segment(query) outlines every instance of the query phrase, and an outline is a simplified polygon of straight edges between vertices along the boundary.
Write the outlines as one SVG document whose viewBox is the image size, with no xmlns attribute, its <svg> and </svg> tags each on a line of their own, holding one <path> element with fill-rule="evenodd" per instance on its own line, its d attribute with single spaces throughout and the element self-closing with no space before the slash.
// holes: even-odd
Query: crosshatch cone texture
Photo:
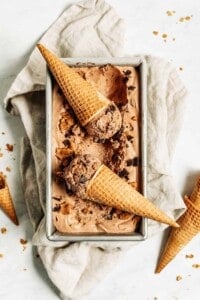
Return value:
<svg viewBox="0 0 200 300">
<path fill-rule="evenodd" d="M 149 218 L 155 220 L 159 222 L 164 223 L 177 227 L 177 223 L 170 218 L 163 212 L 159 209 L 151 202 L 142 195 L 135 190 L 128 184 L 103 164 L 97 171 L 92 179 L 88 185 L 87 189 L 87 193 L 88 197 L 99 203 L 103 204 L 141 216 Z"/>
<path fill-rule="evenodd" d="M 0 207 L 8 217 L 12 220 L 14 224 L 18 225 L 18 219 L 15 210 L 14 206 L 10 193 L 8 186 L 6 183 L 4 176 L 1 173 L 0 175 Z"/>
<path fill-rule="evenodd" d="M 172 261 L 182 248 L 189 243 L 192 238 L 200 232 L 200 208 L 196 206 L 193 202 L 186 197 L 185 199 L 185 203 L 187 207 L 187 211 L 179 218 L 178 223 L 180 227 L 175 229 L 171 229 L 167 243 L 162 254 L 160 258 L 155 272 L 160 273 L 165 266 L 171 261 Z"/>
<path fill-rule="evenodd" d="M 75 113 L 81 124 L 84 126 L 87 124 L 103 110 L 107 107 L 110 101 L 104 97 L 99 97 L 98 93 L 92 86 L 92 85 L 85 80 L 71 68 L 68 66 L 55 55 L 42 45 L 38 44 L 37 46 L 46 61 L 49 68 L 61 89 Z"/>
<path fill-rule="evenodd" d="M 200 208 L 200 176 L 197 181 L 190 197 L 191 202 L 195 203 L 194 204 Z"/>
</svg>

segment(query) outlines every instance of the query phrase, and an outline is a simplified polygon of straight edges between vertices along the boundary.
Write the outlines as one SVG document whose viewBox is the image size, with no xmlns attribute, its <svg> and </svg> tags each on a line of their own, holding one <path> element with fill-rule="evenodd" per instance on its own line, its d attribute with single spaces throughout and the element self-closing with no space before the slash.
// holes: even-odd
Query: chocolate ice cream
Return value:
<svg viewBox="0 0 200 300">
<path fill-rule="evenodd" d="M 101 161 L 91 155 L 87 154 L 83 155 L 79 155 L 74 158 L 68 166 L 64 169 L 64 173 L 63 176 L 65 180 L 68 189 L 83 199 L 87 199 L 86 192 L 87 184 L 101 165 Z"/>
<path fill-rule="evenodd" d="M 122 123 L 122 119 L 120 111 L 114 103 L 112 103 L 108 105 L 106 109 L 105 109 L 96 117 L 86 125 L 86 129 L 89 135 L 90 135 L 101 140 L 111 138 L 114 134 L 120 130 Z"/>
<path fill-rule="evenodd" d="M 81 126 L 57 84 L 54 85 L 53 94 L 53 123 L 52 132 L 53 142 L 52 147 L 53 185 L 52 189 L 53 197 L 53 216 L 54 224 L 57 230 L 63 233 L 82 233 L 86 232 L 91 233 L 97 232 L 116 233 L 130 233 L 135 231 L 140 218 L 134 214 L 126 213 L 122 211 L 84 199 L 84 189 L 82 189 L 82 195 L 77 196 L 72 193 L 72 183 L 75 180 L 67 174 L 67 170 L 73 158 L 78 155 L 85 155 L 89 154 L 97 158 L 97 160 L 106 165 L 136 189 L 140 189 L 139 180 L 140 155 L 139 142 L 139 93 L 138 70 L 130 66 L 117 66 L 107 65 L 99 67 L 98 66 L 76 67 L 74 69 L 97 90 L 112 102 L 118 109 L 122 118 L 122 126 L 110 139 L 101 139 L 96 136 L 89 135 L 85 128 Z M 62 178 L 64 173 L 68 179 L 66 185 Z M 74 166 L 78 173 L 79 167 Z M 93 167 L 91 167 L 91 177 L 93 172 Z"/>
</svg>

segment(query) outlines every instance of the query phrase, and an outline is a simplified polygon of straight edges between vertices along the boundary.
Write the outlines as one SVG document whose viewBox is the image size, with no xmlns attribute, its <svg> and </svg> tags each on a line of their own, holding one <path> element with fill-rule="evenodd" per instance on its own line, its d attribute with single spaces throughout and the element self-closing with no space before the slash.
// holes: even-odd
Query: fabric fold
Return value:
<svg viewBox="0 0 200 300">
<path fill-rule="evenodd" d="M 131 242 L 111 243 L 107 242 L 57 243 L 51 242 L 46 238 L 45 229 L 45 177 L 45 80 L 46 66 L 38 50 L 35 47 L 26 66 L 19 74 L 12 85 L 5 100 L 5 108 L 12 114 L 19 114 L 27 134 L 21 145 L 21 172 L 26 203 L 31 221 L 36 231 L 33 237 L 33 245 L 37 246 L 41 258 L 49 277 L 58 288 L 63 299 L 80 299 L 98 284 L 113 267 L 128 248 L 135 244 Z M 159 58 L 146 56 L 147 72 L 148 101 L 147 105 L 148 113 L 148 164 L 147 168 L 148 176 L 148 197 L 158 206 L 171 216 L 177 219 L 183 212 L 185 207 L 181 197 L 174 186 L 170 168 L 177 137 L 181 127 L 186 91 L 176 72 L 170 64 Z M 65 10 L 59 18 L 42 37 L 40 41 L 59 56 L 68 57 L 96 57 L 123 56 L 124 23 L 112 7 L 102 0 L 88 0 L 76 4 Z M 149 223 L 149 236 L 166 227 L 153 221 Z"/>
</svg>

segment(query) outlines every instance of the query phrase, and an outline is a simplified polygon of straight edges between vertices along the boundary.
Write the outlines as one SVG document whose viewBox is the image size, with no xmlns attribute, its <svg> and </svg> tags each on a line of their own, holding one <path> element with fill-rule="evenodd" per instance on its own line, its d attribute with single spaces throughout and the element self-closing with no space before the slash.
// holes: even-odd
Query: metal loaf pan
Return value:
<svg viewBox="0 0 200 300">
<path fill-rule="evenodd" d="M 147 238 L 147 218 L 142 218 L 140 225 L 139 232 L 137 232 L 126 234 L 80 234 L 63 234 L 58 232 L 53 225 L 52 208 L 52 151 L 51 147 L 52 143 L 52 99 L 53 101 L 52 94 L 53 87 L 52 80 L 52 75 L 47 67 L 46 90 L 46 157 L 47 161 L 46 166 L 46 234 L 48 239 L 52 241 L 124 241 L 141 241 Z M 99 66 L 107 64 L 123 66 L 133 66 L 139 68 L 140 88 L 140 113 L 141 127 L 140 137 L 141 167 L 142 192 L 145 197 L 146 195 L 146 163 L 147 159 L 146 154 L 147 145 L 146 141 L 147 133 L 147 96 L 146 79 L 147 77 L 145 60 L 141 57 L 135 56 L 134 57 L 120 58 L 66 58 L 62 60 L 67 64 L 73 66 Z"/>
</svg>

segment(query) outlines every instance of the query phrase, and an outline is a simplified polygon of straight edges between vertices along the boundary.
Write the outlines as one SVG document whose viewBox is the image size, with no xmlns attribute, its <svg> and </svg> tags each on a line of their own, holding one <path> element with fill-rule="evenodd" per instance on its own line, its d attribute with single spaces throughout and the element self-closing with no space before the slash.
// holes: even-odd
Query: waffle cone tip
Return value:
<svg viewBox="0 0 200 300">
<path fill-rule="evenodd" d="M 41 53 L 45 50 L 45 48 L 42 44 L 38 43 L 37 46 L 37 47 Z"/>
<path fill-rule="evenodd" d="M 164 252 L 162 254 L 157 263 L 156 269 L 155 269 L 154 273 L 157 274 L 161 272 L 175 257 L 178 253 L 179 251 L 175 249 L 177 248 L 171 249 L 169 250 L 167 247 Z M 171 244 L 170 246 L 172 246 Z"/>
<path fill-rule="evenodd" d="M 164 268 L 158 265 L 155 270 L 154 272 L 155 274 L 159 274 L 163 269 Z"/>
<path fill-rule="evenodd" d="M 19 222 L 17 216 L 16 215 L 11 219 L 16 226 L 20 225 L 19 224 Z"/>
<path fill-rule="evenodd" d="M 168 245 L 169 237 L 166 245 L 164 250 L 158 260 L 156 268 L 154 272 L 156 274 L 160 273 L 175 257 L 178 253 L 179 251 L 176 247 L 173 242 L 170 241 Z M 171 233 L 174 232 L 175 228 L 174 230 L 173 228 Z"/>
<path fill-rule="evenodd" d="M 53 53 L 43 45 L 39 43 L 38 42 L 37 47 L 39 50 L 41 54 L 45 60 L 48 65 L 49 65 L 49 60 L 48 62 L 49 58 L 49 55 L 55 57 L 56 57 L 54 53 Z"/>
<path fill-rule="evenodd" d="M 9 188 L 6 182 L 5 177 L 1 172 L 0 174 L 0 207 L 2 211 L 6 214 L 15 225 L 19 225 L 18 219 L 16 213 L 12 198 L 10 193 Z"/>
<path fill-rule="evenodd" d="M 176 221 L 172 221 L 171 226 L 175 228 L 179 228 L 180 226 Z"/>
<path fill-rule="evenodd" d="M 146 217 L 154 220 L 158 222 L 166 224 L 174 228 L 178 228 L 180 227 L 178 223 L 170 217 L 163 211 L 160 211 L 160 215 L 159 218 L 155 215 L 156 216 L 151 215 L 153 216 L 149 216 L 147 215 Z"/>
<path fill-rule="evenodd" d="M 9 215 L 10 220 L 17 226 L 19 225 L 19 222 L 17 217 L 11 218 Z"/>
<path fill-rule="evenodd" d="M 185 203 L 187 208 L 186 212 L 179 218 L 180 229 L 172 229 L 170 233 L 163 252 L 159 260 L 156 268 L 155 273 L 160 273 L 176 256 L 192 239 L 194 236 L 200 232 L 200 209 L 187 197 L 185 197 Z"/>
<path fill-rule="evenodd" d="M 46 63 L 48 59 L 48 55 L 51 54 L 53 55 L 54 54 L 50 52 L 52 51 L 47 50 L 43 45 L 39 43 L 38 45 L 37 43 L 37 48 L 38 48 L 41 54 L 46 61 Z"/>
<path fill-rule="evenodd" d="M 162 211 L 161 214 L 162 212 L 162 217 L 156 218 L 158 217 L 154 216 L 156 217 L 152 216 L 151 217 L 147 215 L 146 217 L 156 221 L 162 223 L 166 224 L 174 228 L 178 228 L 180 227 L 179 224 L 168 216 Z"/>
<path fill-rule="evenodd" d="M 10 198 L 6 200 L 9 202 L 7 203 L 5 203 L 1 204 L 0 202 L 0 207 L 1 209 L 10 220 L 17 226 L 19 225 L 19 223 L 15 210 L 13 203 L 11 198 Z"/>
</svg>

